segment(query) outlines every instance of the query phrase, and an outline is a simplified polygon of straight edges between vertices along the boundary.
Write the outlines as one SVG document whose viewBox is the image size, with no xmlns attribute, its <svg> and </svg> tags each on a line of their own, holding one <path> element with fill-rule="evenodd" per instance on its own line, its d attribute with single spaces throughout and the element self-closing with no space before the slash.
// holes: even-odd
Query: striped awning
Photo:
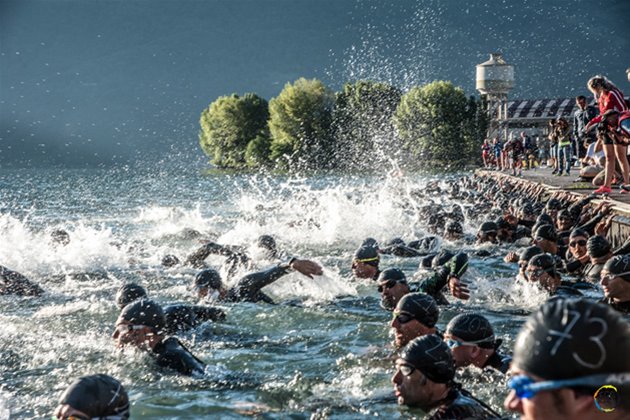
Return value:
<svg viewBox="0 0 630 420">
<path fill-rule="evenodd" d="M 569 98 L 544 99 L 522 100 L 512 100 L 507 103 L 508 108 L 507 112 L 508 120 L 545 120 L 559 117 L 560 116 L 570 119 L 577 107 L 575 103 L 575 97 Z M 595 106 L 594 100 L 590 103 Z"/>
</svg>

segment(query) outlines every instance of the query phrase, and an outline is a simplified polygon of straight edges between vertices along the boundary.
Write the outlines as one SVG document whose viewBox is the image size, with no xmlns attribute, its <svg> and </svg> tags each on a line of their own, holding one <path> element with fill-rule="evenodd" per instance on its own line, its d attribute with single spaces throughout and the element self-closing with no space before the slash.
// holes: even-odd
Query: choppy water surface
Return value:
<svg viewBox="0 0 630 420">
<path fill-rule="evenodd" d="M 196 418 L 207 416 L 238 418 L 258 414 L 266 418 L 351 418 L 374 416 L 393 418 L 422 414 L 396 406 L 390 381 L 393 370 L 389 314 L 380 308 L 374 283 L 353 281 L 350 271 L 351 255 L 364 237 L 372 236 L 384 241 L 398 235 L 408 241 L 426 234 L 416 209 L 427 201 L 412 194 L 426 184 L 428 178 L 332 177 L 293 179 L 246 175 L 202 175 L 193 171 L 137 172 L 125 170 L 28 170 L 0 171 L 0 264 L 21 272 L 48 291 L 42 298 L 0 297 L 0 418 L 10 410 L 12 418 L 49 418 L 64 387 L 82 374 L 107 373 L 121 380 L 131 396 L 133 418 Z M 197 271 L 182 267 L 163 269 L 158 262 L 168 252 L 183 258 L 205 240 L 246 246 L 261 234 L 272 234 L 286 253 L 315 259 L 325 267 L 325 276 L 312 280 L 292 273 L 266 289 L 279 302 L 292 302 L 276 305 L 238 303 L 224 306 L 228 314 L 226 322 L 204 325 L 180 339 L 209 366 L 206 380 L 158 373 L 146 356 L 133 351 L 117 352 L 110 337 L 118 312 L 112 298 L 122 282 L 139 281 L 159 303 L 195 302 L 188 287 Z M 496 258 L 473 260 L 467 278 L 475 283 L 476 293 L 469 302 L 455 304 L 442 311 L 438 325 L 443 328 L 453 316 L 473 307 L 489 317 L 508 348 L 528 312 L 545 299 L 537 292 L 517 290 L 513 284 L 515 269 Z M 460 376 L 466 387 L 501 411 L 505 381 L 470 369 Z M 418 260 L 384 256 L 381 267 L 400 266 L 410 275 L 416 271 Z M 72 242 L 65 247 L 52 245 L 49 233 L 58 227 L 68 230 Z M 474 231 L 478 222 L 467 220 L 467 230 Z M 451 203 L 444 197 L 434 197 L 435 202 Z M 528 292 L 527 308 L 521 295 Z M 221 259 L 208 259 L 218 267 Z"/>
</svg>

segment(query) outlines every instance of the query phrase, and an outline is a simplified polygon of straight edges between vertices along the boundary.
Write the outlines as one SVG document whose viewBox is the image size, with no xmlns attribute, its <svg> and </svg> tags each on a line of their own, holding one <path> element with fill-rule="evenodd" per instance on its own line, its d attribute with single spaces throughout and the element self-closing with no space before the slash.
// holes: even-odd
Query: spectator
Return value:
<svg viewBox="0 0 630 420">
<path fill-rule="evenodd" d="M 555 130 L 557 142 L 557 171 L 556 175 L 559 176 L 563 175 L 563 168 L 565 176 L 570 176 L 571 158 L 571 143 L 569 126 L 567 121 L 563 117 L 558 117 L 555 126 Z"/>
<path fill-rule="evenodd" d="M 611 187 L 613 178 L 615 157 L 621 167 L 624 184 L 621 187 L 621 193 L 630 193 L 629 178 L 630 167 L 628 163 L 626 146 L 621 144 L 616 144 L 614 137 L 604 130 L 598 130 L 598 142 L 602 143 L 606 159 L 604 184 L 594 192 L 597 194 L 606 194 L 612 192 Z M 615 110 L 619 112 L 623 112 L 628 110 L 623 94 L 613 83 L 603 76 L 595 76 L 590 79 L 587 84 L 588 88 L 594 95 L 598 103 L 600 114 L 589 121 L 585 128 L 585 132 L 589 132 L 593 127 L 601 121 L 605 112 L 609 110 Z"/>
<path fill-rule="evenodd" d="M 493 138 L 493 148 L 496 166 L 497 170 L 501 170 L 503 169 L 502 160 L 502 155 L 503 145 L 500 141 L 498 137 Z"/>
<path fill-rule="evenodd" d="M 488 139 L 484 139 L 484 141 L 481 148 L 482 150 L 482 158 L 484 163 L 484 167 L 487 168 L 492 164 L 491 151 L 491 147 Z"/>
<path fill-rule="evenodd" d="M 549 164 L 553 169 L 552 173 L 554 176 L 557 172 L 558 174 L 557 155 L 558 149 L 557 145 L 556 120 L 552 119 L 548 121 L 548 135 L 547 137 L 549 141 L 550 147 L 550 157 Z"/>
<path fill-rule="evenodd" d="M 546 136 L 536 135 L 536 145 L 538 152 L 538 161 L 539 165 L 543 165 L 548 166 L 549 152 L 549 147 L 550 147 L 548 138 Z"/>
<path fill-rule="evenodd" d="M 588 105 L 586 97 L 582 95 L 576 97 L 576 102 L 577 108 L 573 115 L 573 136 L 576 140 L 577 146 L 576 152 L 578 159 L 585 154 L 579 152 L 583 149 L 586 150 L 589 146 L 589 145 L 594 143 L 596 139 L 593 135 L 585 132 L 585 128 L 589 121 L 597 116 L 597 111 L 594 106 Z"/>
</svg>

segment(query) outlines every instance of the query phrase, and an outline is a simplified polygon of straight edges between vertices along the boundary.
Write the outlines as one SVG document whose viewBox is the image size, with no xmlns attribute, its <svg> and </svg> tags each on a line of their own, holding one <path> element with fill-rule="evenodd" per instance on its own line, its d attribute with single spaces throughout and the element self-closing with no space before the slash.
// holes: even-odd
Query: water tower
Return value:
<svg viewBox="0 0 630 420">
<path fill-rule="evenodd" d="M 506 63 L 501 53 L 492 53 L 489 60 L 476 66 L 476 88 L 487 102 L 488 107 L 487 110 L 490 117 L 491 118 L 488 135 L 491 136 L 502 128 L 505 128 L 504 138 L 507 137 L 507 102 L 508 92 L 514 87 L 514 67 Z"/>
</svg>

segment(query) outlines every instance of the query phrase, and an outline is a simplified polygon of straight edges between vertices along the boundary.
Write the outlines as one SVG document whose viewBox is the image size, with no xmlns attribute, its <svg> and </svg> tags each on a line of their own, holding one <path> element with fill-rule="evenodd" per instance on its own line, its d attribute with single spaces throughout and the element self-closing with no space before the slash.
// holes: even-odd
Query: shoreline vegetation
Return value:
<svg viewBox="0 0 630 420">
<path fill-rule="evenodd" d="M 341 92 L 332 92 L 320 80 L 300 78 L 293 83 L 287 83 L 277 97 L 268 101 L 255 94 L 221 96 L 204 109 L 200 118 L 199 144 L 213 166 L 209 171 L 224 171 L 235 173 L 259 171 L 282 172 L 305 171 L 309 173 L 331 172 L 365 173 L 381 166 L 414 171 L 462 170 L 481 163 L 479 151 L 486 134 L 488 120 L 482 101 L 473 96 L 467 97 L 462 89 L 446 81 L 435 81 L 422 86 L 415 86 L 405 93 L 390 84 L 365 80 L 345 84 Z"/>
</svg>

